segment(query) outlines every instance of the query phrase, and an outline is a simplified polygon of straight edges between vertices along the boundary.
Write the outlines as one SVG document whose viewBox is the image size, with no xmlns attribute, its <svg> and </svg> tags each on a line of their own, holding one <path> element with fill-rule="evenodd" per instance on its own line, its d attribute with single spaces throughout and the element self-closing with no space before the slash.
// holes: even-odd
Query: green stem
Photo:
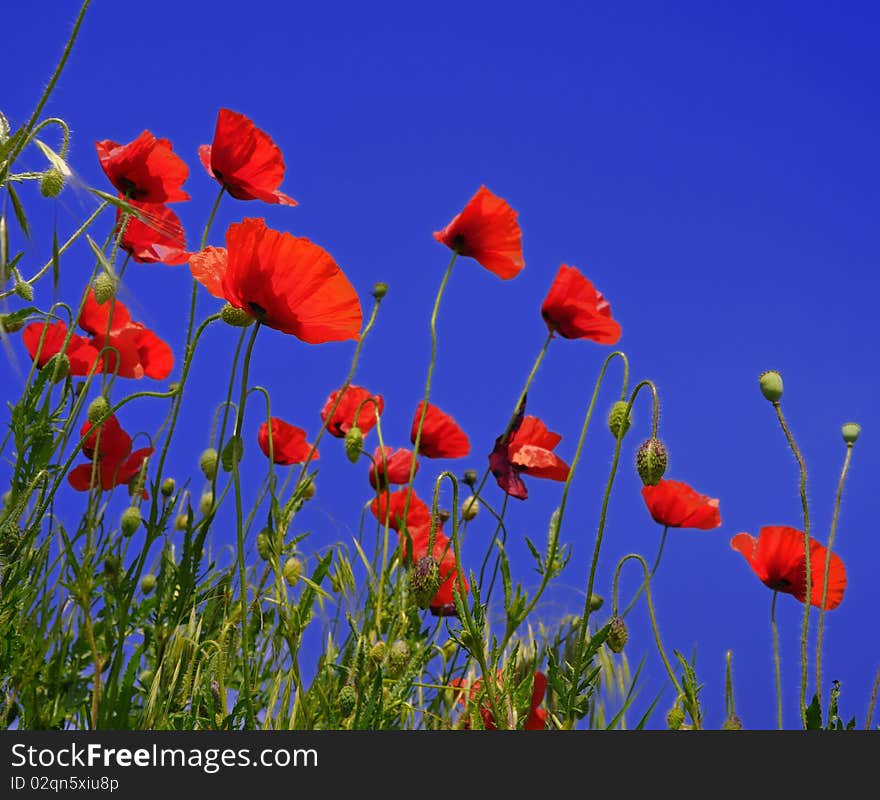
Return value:
<svg viewBox="0 0 880 800">
<path fill-rule="evenodd" d="M 869 731 L 874 713 L 875 706 L 880 688 L 880 667 L 878 669 L 873 686 L 866 717 L 865 729 Z"/>
<path fill-rule="evenodd" d="M 777 704 L 777 723 L 779 731 L 783 729 L 782 691 L 781 684 L 781 670 L 778 628 L 775 615 L 778 591 L 774 591 L 771 606 L 771 627 L 773 643 L 773 650 L 775 677 Z"/>
<path fill-rule="evenodd" d="M 668 526 L 664 526 L 657 554 L 653 565 L 651 569 L 651 578 L 654 578 L 659 567 L 668 533 Z M 626 608 L 620 615 L 624 619 L 632 609 L 645 588 L 644 583 L 639 589 Z"/>
</svg>

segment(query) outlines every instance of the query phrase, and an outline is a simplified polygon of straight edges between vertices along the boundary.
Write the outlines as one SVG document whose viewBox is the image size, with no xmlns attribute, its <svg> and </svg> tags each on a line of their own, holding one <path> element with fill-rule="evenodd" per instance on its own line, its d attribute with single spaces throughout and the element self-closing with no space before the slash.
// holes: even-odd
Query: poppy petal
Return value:
<svg viewBox="0 0 880 800">
<path fill-rule="evenodd" d="M 429 403 L 426 410 L 419 445 L 419 454 L 431 458 L 460 458 L 468 455 L 470 451 L 470 443 L 468 437 L 451 416 Z M 424 405 L 423 401 L 418 404 L 411 427 L 410 439 L 414 445 Z"/>
</svg>

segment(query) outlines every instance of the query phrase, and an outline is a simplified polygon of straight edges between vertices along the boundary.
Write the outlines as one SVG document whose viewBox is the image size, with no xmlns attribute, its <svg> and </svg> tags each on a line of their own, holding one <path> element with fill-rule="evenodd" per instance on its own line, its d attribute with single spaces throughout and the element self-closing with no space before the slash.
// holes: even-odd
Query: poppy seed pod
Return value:
<svg viewBox="0 0 880 800">
<path fill-rule="evenodd" d="M 364 439 L 363 434 L 358 426 L 354 424 L 345 435 L 344 440 L 345 451 L 348 458 L 351 463 L 356 463 L 363 450 Z"/>
<path fill-rule="evenodd" d="M 110 414 L 110 406 L 108 400 L 103 396 L 98 396 L 90 404 L 87 413 L 87 418 L 90 423 L 95 424 L 99 423 Z"/>
<path fill-rule="evenodd" d="M 658 484 L 664 475 L 668 465 L 668 453 L 662 441 L 657 438 L 653 437 L 644 442 L 639 448 L 636 455 L 636 463 L 637 471 L 644 485 L 651 486 Z"/>
<path fill-rule="evenodd" d="M 295 586 L 302 574 L 302 562 L 295 557 L 290 557 L 285 562 L 282 569 L 283 576 L 290 586 Z"/>
<path fill-rule="evenodd" d="M 761 392 L 766 399 L 771 402 L 777 402 L 781 399 L 783 392 L 783 383 L 781 374 L 773 370 L 762 372 L 759 378 L 759 384 Z"/>
<path fill-rule="evenodd" d="M 478 514 L 480 507 L 479 501 L 477 500 L 475 496 L 471 495 L 463 501 L 461 509 L 461 515 L 464 520 L 469 521 L 473 520 Z"/>
<path fill-rule="evenodd" d="M 609 413 L 608 421 L 609 429 L 615 439 L 623 437 L 628 431 L 631 425 L 631 415 L 627 413 L 628 401 L 620 400 L 613 405 Z"/>
<path fill-rule="evenodd" d="M 105 272 L 102 272 L 96 279 L 94 285 L 94 296 L 98 305 L 103 305 L 116 295 L 117 283 L 115 279 Z"/>
<path fill-rule="evenodd" d="M 616 616 L 611 619 L 608 635 L 605 641 L 611 651 L 618 654 L 623 651 L 628 639 L 628 632 L 624 621 L 620 616 Z"/>
<path fill-rule="evenodd" d="M 131 506 L 124 511 L 121 518 L 121 531 L 124 537 L 128 537 L 132 536 L 140 525 L 142 518 L 139 510 L 136 506 Z"/>
<path fill-rule="evenodd" d="M 216 476 L 219 457 L 217 450 L 213 448 L 207 448 L 201 454 L 199 462 L 200 467 L 207 480 L 213 480 Z"/>
<path fill-rule="evenodd" d="M 248 327 L 254 322 L 254 318 L 245 311 L 228 303 L 223 306 L 221 313 L 221 319 L 227 324 L 234 327 L 239 327 L 243 328 Z"/>
<path fill-rule="evenodd" d="M 60 194 L 64 186 L 64 176 L 60 170 L 56 167 L 52 167 L 43 173 L 40 183 L 40 191 L 42 195 L 47 198 L 55 198 Z"/>
<path fill-rule="evenodd" d="M 409 662 L 411 655 L 411 650 L 408 644 L 403 640 L 397 640 L 393 644 L 390 650 L 388 660 L 388 671 L 390 676 L 394 678 L 400 677 L 405 670 Z"/>
<path fill-rule="evenodd" d="M 14 285 L 14 291 L 19 297 L 28 302 L 32 301 L 34 296 L 32 285 L 25 281 L 19 280 Z"/>
<path fill-rule="evenodd" d="M 426 609 L 430 604 L 432 599 L 436 593 L 440 583 L 440 570 L 437 562 L 431 555 L 426 555 L 416 561 L 409 573 L 409 587 L 419 608 Z"/>
<path fill-rule="evenodd" d="M 847 445 L 851 445 L 855 443 L 859 436 L 861 431 L 861 426 L 857 423 L 851 422 L 843 425 L 841 429 L 842 437 Z"/>
<path fill-rule="evenodd" d="M 388 290 L 388 286 L 383 282 L 376 282 L 372 290 L 372 295 L 377 301 L 381 301 L 386 295 Z"/>
<path fill-rule="evenodd" d="M 161 484 L 160 491 L 163 497 L 170 497 L 174 492 L 176 488 L 176 483 L 174 479 L 168 476 Z"/>
<path fill-rule="evenodd" d="M 357 694 L 355 688 L 351 685 L 344 685 L 340 691 L 337 697 L 340 713 L 343 718 L 348 717 L 355 709 L 357 701 Z"/>
</svg>

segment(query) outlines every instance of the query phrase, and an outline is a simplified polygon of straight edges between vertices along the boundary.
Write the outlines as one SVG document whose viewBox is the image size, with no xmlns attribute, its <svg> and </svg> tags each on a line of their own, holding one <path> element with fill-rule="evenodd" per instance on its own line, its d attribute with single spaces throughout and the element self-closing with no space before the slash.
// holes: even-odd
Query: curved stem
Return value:
<svg viewBox="0 0 880 800">
<path fill-rule="evenodd" d="M 659 567 L 668 533 L 668 526 L 664 526 L 657 554 L 653 565 L 651 569 L 651 578 L 654 578 Z M 645 588 L 644 583 L 639 589 L 626 608 L 620 615 L 624 619 L 632 609 Z M 616 610 L 616 602 L 615 607 Z"/>
<path fill-rule="evenodd" d="M 773 650 L 777 704 L 777 723 L 779 731 L 783 729 L 782 692 L 781 685 L 781 672 L 778 628 L 775 616 L 777 597 L 778 599 L 778 591 L 774 591 L 771 606 L 771 625 L 773 644 Z"/>
</svg>

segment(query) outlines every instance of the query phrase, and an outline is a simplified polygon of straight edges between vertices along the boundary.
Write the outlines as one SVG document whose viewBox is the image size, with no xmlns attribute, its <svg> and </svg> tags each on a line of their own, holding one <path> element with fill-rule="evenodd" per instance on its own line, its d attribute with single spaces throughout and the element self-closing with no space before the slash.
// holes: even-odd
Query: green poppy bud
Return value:
<svg viewBox="0 0 880 800">
<path fill-rule="evenodd" d="M 463 475 L 463 481 L 467 486 L 473 487 L 476 483 L 478 478 L 477 473 L 475 470 L 470 469 L 465 471 Z"/>
<path fill-rule="evenodd" d="M 182 531 L 186 530 L 188 525 L 188 515 L 181 513 L 176 516 L 174 526 L 176 530 Z"/>
<path fill-rule="evenodd" d="M 163 496 L 167 498 L 173 495 L 175 491 L 176 487 L 176 483 L 174 479 L 170 477 L 164 479 L 161 485 L 160 491 Z"/>
<path fill-rule="evenodd" d="M 214 495 L 212 491 L 207 491 L 201 495 L 199 505 L 199 509 L 203 516 L 210 514 L 214 506 Z"/>
<path fill-rule="evenodd" d="M 356 463 L 363 449 L 364 438 L 360 428 L 355 425 L 349 429 L 345 436 L 344 443 L 346 455 L 351 463 Z"/>
<path fill-rule="evenodd" d="M 589 605 L 591 612 L 594 612 L 600 610 L 604 604 L 604 598 L 596 593 L 592 593 L 590 596 L 590 601 Z"/>
<path fill-rule="evenodd" d="M 70 369 L 70 362 L 67 354 L 57 353 L 46 362 L 43 368 L 49 370 L 50 379 L 54 383 L 58 383 L 64 380 L 68 377 Z"/>
<path fill-rule="evenodd" d="M 94 425 L 100 422 L 109 416 L 110 412 L 110 405 L 106 397 L 100 396 L 92 400 L 88 408 L 87 415 L 88 421 Z"/>
<path fill-rule="evenodd" d="M 222 469 L 226 472 L 231 472 L 235 466 L 240 462 L 243 456 L 244 446 L 243 439 L 237 435 L 232 435 L 224 446 L 221 458 Z"/>
<path fill-rule="evenodd" d="M 121 519 L 121 531 L 124 537 L 128 537 L 132 536 L 141 524 L 142 518 L 139 509 L 134 506 L 129 506 L 123 513 Z"/>
<path fill-rule="evenodd" d="M 155 587 L 157 582 L 156 575 L 149 573 L 144 575 L 140 584 L 142 592 L 146 595 L 151 594 Z"/>
<path fill-rule="evenodd" d="M 0 332 L 7 334 L 14 334 L 21 330 L 24 326 L 24 320 L 18 320 L 9 314 L 4 315 L 0 315 Z"/>
<path fill-rule="evenodd" d="M 19 297 L 28 302 L 33 301 L 34 294 L 32 285 L 22 280 L 17 280 L 14 286 L 14 291 Z"/>
<path fill-rule="evenodd" d="M 40 182 L 40 190 L 42 195 L 47 198 L 53 198 L 58 196 L 63 189 L 65 181 L 62 172 L 56 167 L 52 167 L 44 172 Z"/>
<path fill-rule="evenodd" d="M 622 400 L 615 403 L 612 407 L 609 413 L 608 420 L 609 429 L 612 435 L 615 439 L 624 437 L 631 425 L 631 414 L 626 413 L 629 404 Z"/>
<path fill-rule="evenodd" d="M 639 448 L 636 455 L 636 463 L 637 471 L 644 485 L 656 485 L 662 478 L 667 468 L 668 462 L 668 455 L 664 443 L 657 438 L 652 437 L 644 442 Z"/>
<path fill-rule="evenodd" d="M 783 392 L 783 383 L 781 374 L 778 371 L 764 371 L 759 377 L 759 385 L 762 393 L 767 400 L 771 402 L 777 402 L 781 399 Z"/>
<path fill-rule="evenodd" d="M 350 685 L 344 685 L 337 696 L 337 700 L 341 716 L 344 718 L 349 716 L 355 709 L 357 701 L 357 694 L 355 688 Z"/>
<path fill-rule="evenodd" d="M 102 305 L 115 296 L 117 288 L 117 280 L 105 272 L 102 272 L 96 279 L 94 285 L 94 293 L 97 304 Z"/>
<path fill-rule="evenodd" d="M 316 493 L 316 488 L 314 479 L 310 479 L 303 489 L 302 494 L 302 499 L 307 501 L 312 499 Z"/>
<path fill-rule="evenodd" d="M 481 506 L 475 496 L 471 495 L 464 500 L 461 507 L 461 516 L 466 521 L 472 521 L 477 515 Z"/>
<path fill-rule="evenodd" d="M 216 476 L 219 457 L 217 450 L 213 448 L 207 448 L 202 453 L 200 457 L 199 464 L 202 471 L 207 480 L 213 480 Z"/>
<path fill-rule="evenodd" d="M 677 730 L 681 729 L 685 719 L 684 711 L 678 706 L 676 705 L 668 712 L 666 720 L 668 730 Z"/>
<path fill-rule="evenodd" d="M 371 648 L 368 653 L 369 660 L 377 667 L 381 665 L 385 658 L 387 650 L 387 644 L 382 640 L 378 640 Z"/>
<path fill-rule="evenodd" d="M 741 720 L 737 715 L 734 714 L 727 717 L 723 723 L 721 729 L 726 731 L 743 730 L 743 724 Z"/>
<path fill-rule="evenodd" d="M 256 541 L 256 545 L 258 553 L 261 559 L 265 561 L 270 561 L 272 554 L 272 544 L 271 533 L 268 528 L 257 534 Z"/>
<path fill-rule="evenodd" d="M 295 586 L 298 582 L 301 576 L 303 568 L 302 562 L 297 557 L 290 557 L 285 562 L 282 568 L 282 574 L 284 578 L 290 586 Z"/>
<path fill-rule="evenodd" d="M 403 640 L 396 640 L 391 647 L 388 658 L 388 673 L 393 678 L 401 677 L 409 663 L 411 655 L 411 650 L 408 644 Z"/>
<path fill-rule="evenodd" d="M 440 571 L 436 560 L 430 554 L 416 560 L 409 573 L 409 586 L 417 605 L 421 609 L 427 609 L 436 593 L 440 583 Z"/>
<path fill-rule="evenodd" d="M 628 638 L 628 632 L 624 621 L 620 616 L 616 616 L 611 619 L 608 635 L 605 642 L 614 653 L 621 653 L 626 645 Z"/>
</svg>

